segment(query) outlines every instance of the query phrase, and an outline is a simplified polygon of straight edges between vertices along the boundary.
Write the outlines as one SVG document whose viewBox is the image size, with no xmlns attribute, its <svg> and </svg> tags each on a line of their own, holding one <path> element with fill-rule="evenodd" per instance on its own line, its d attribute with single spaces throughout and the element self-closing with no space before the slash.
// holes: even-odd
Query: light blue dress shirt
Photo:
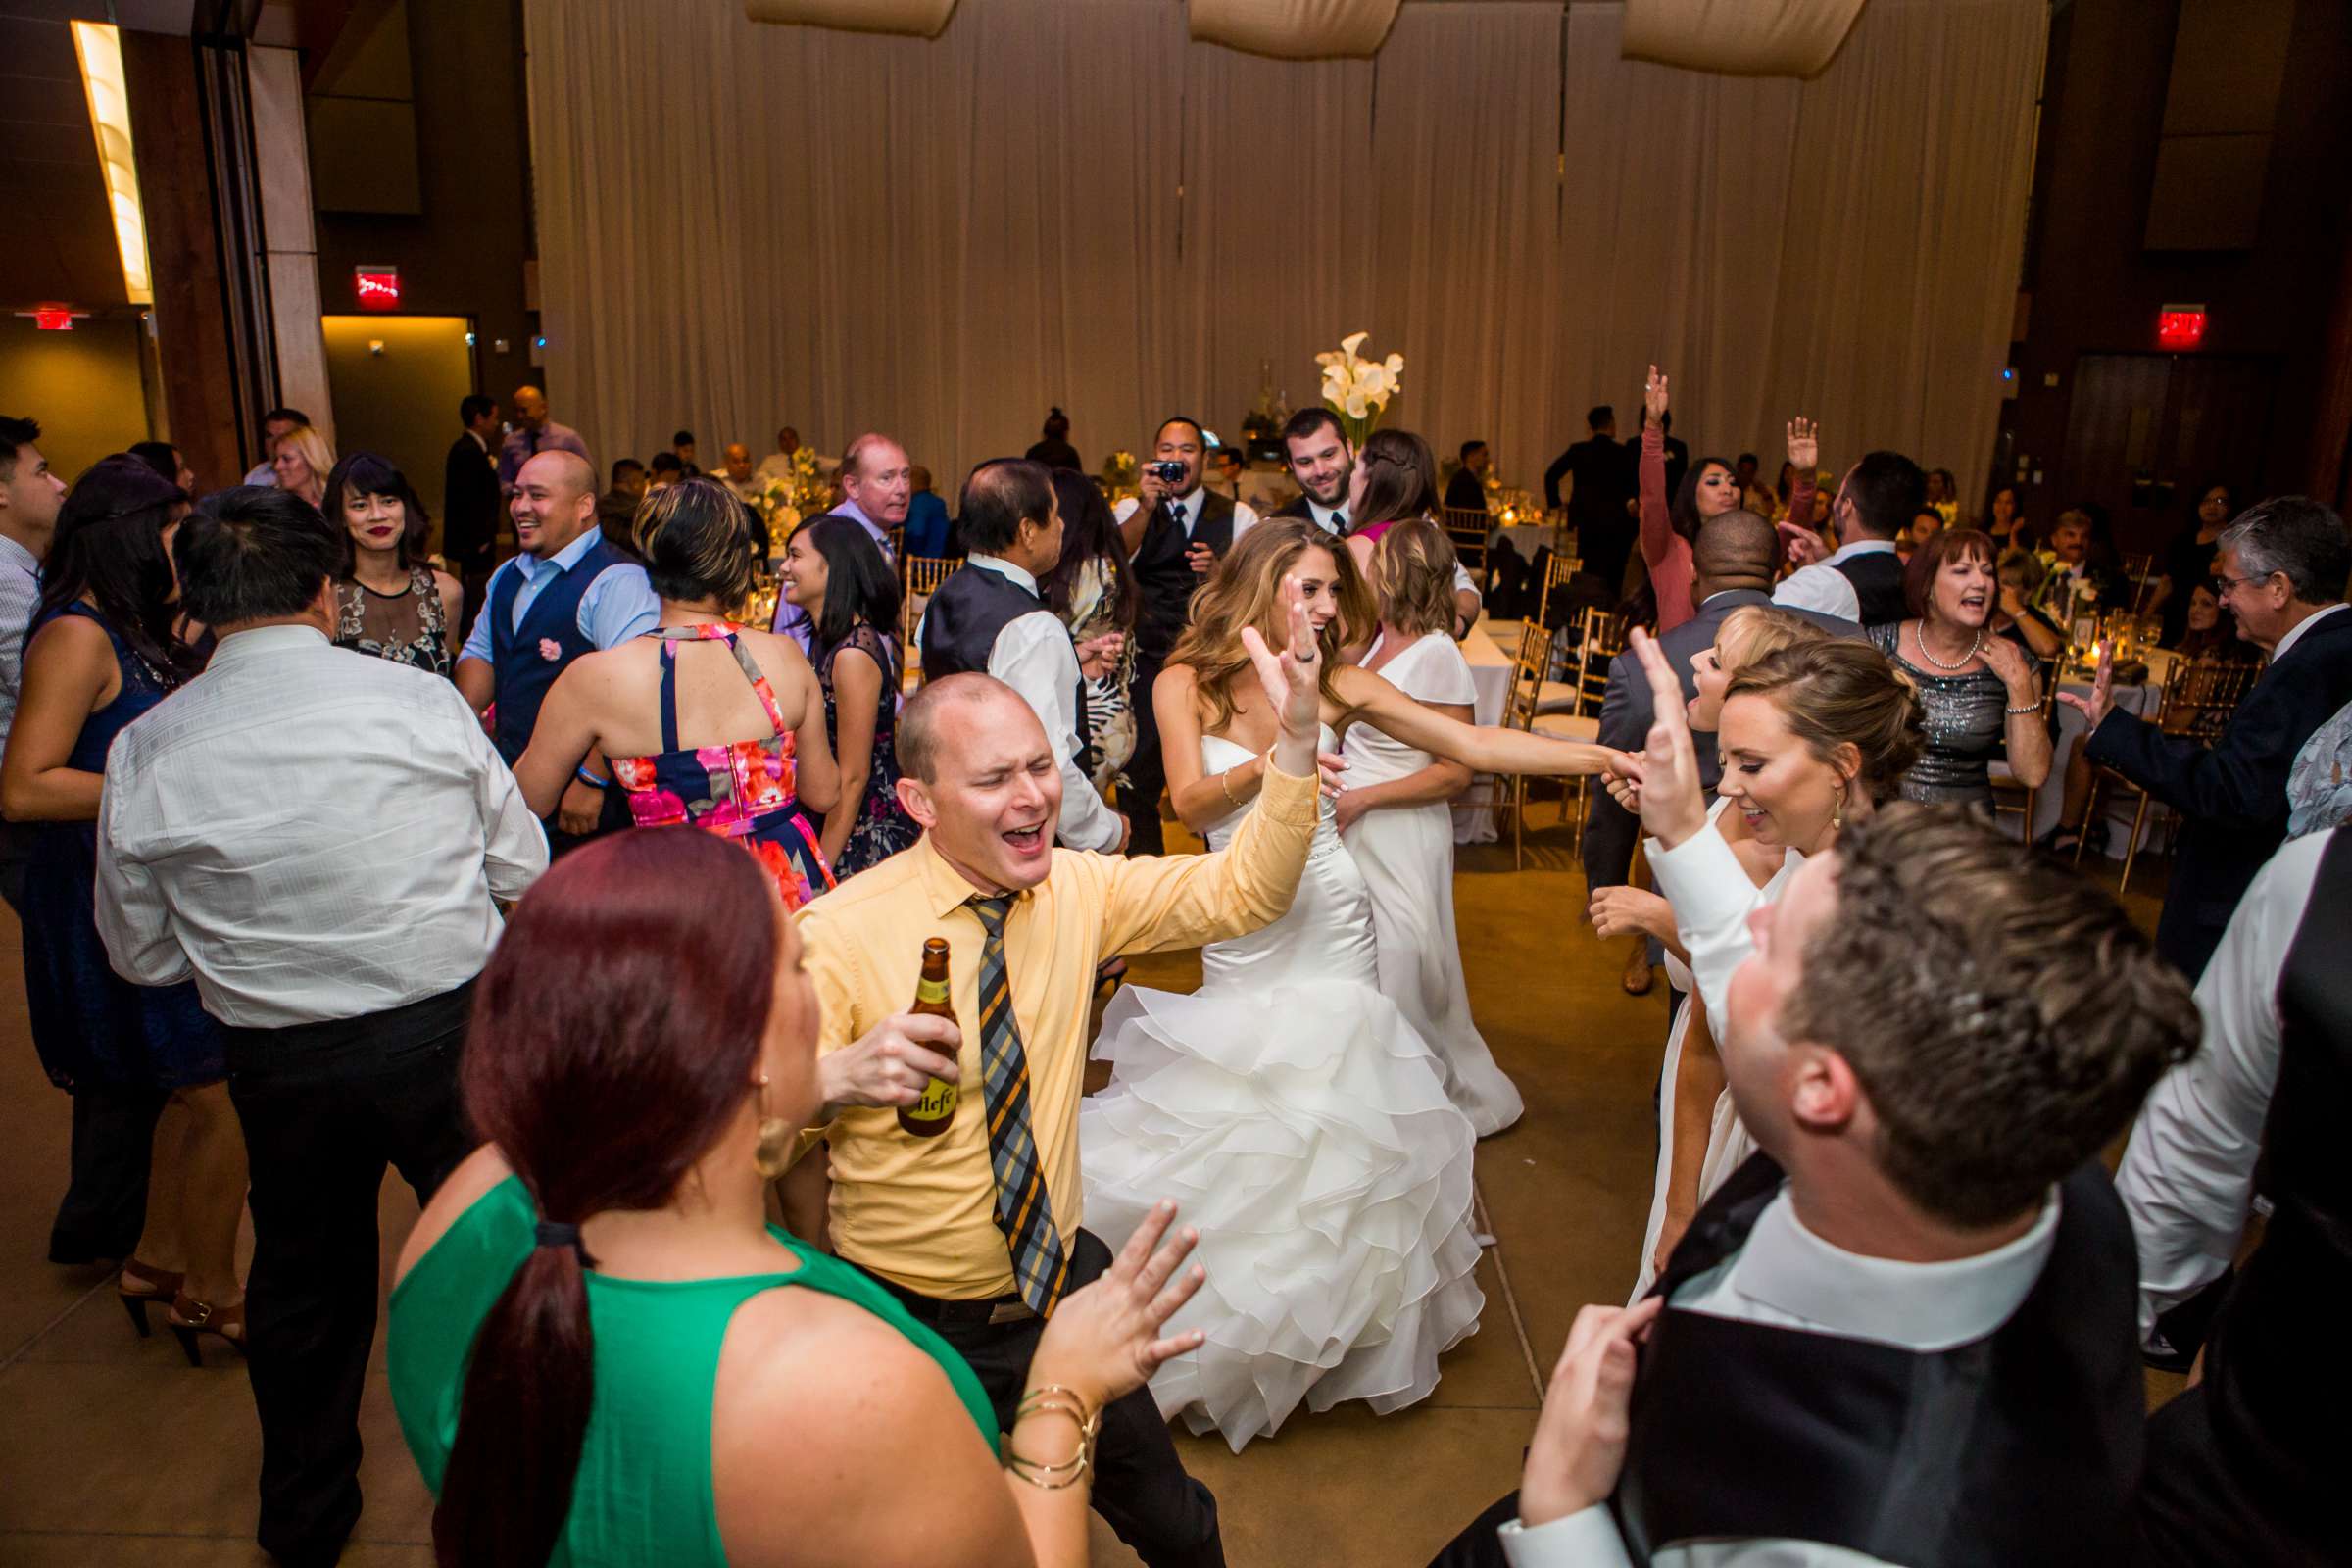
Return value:
<svg viewBox="0 0 2352 1568">
<path fill-rule="evenodd" d="M 610 649 L 652 629 L 659 622 L 660 603 L 643 568 L 630 562 L 608 565 L 582 594 L 575 618 L 580 632 L 600 649 Z M 460 657 L 492 663 L 492 625 L 487 607 L 495 602 L 501 579 L 509 572 L 520 572 L 523 580 L 514 597 L 510 630 L 518 627 L 539 592 L 595 547 L 603 535 L 592 525 L 555 557 L 544 561 L 528 554 L 513 557 L 494 571 L 485 593 L 485 612 L 477 616 Z"/>
</svg>

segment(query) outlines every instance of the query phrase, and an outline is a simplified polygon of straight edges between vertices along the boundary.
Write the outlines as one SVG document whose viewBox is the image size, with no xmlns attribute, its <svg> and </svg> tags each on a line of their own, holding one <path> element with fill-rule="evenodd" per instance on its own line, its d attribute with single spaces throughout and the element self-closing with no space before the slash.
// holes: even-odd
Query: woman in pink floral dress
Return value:
<svg viewBox="0 0 2352 1568">
<path fill-rule="evenodd" d="M 801 807 L 819 814 L 834 806 L 840 778 L 826 737 L 822 693 L 807 659 L 790 639 L 731 624 L 724 616 L 752 585 L 753 543 L 748 508 L 721 485 L 698 476 L 653 496 L 640 511 L 634 536 L 662 608 L 659 626 L 639 640 L 576 660 L 551 689 L 515 776 L 534 811 L 553 812 L 573 781 L 624 790 L 635 827 L 689 825 L 737 839 L 775 875 L 789 910 L 832 886 L 834 879 Z"/>
</svg>

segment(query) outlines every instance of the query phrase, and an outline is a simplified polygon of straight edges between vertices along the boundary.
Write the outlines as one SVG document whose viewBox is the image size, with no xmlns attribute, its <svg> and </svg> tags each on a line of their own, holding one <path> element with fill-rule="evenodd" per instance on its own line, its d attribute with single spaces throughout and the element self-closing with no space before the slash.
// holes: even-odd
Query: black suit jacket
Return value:
<svg viewBox="0 0 2352 1568">
<path fill-rule="evenodd" d="M 2308 626 L 2289 650 L 2263 672 L 2211 749 L 2165 733 L 2136 715 L 2114 710 L 2088 739 L 2086 757 L 2121 773 L 2180 813 L 2184 821 L 2157 935 L 2158 952 L 2194 981 L 2200 975 L 2248 885 L 2283 840 L 2288 820 L 2287 777 L 2296 755 L 2315 730 L 2352 700 L 2352 611 L 2338 611 Z"/>
<path fill-rule="evenodd" d="M 1567 448 L 1548 467 L 1544 476 L 1544 492 L 1547 509 L 1560 506 L 1559 484 L 1562 477 L 1573 475 L 1575 482 L 1568 504 L 1572 520 L 1581 526 L 1592 520 L 1625 523 L 1624 506 L 1635 495 L 1637 474 L 1634 456 L 1613 438 L 1597 435 Z"/>
<path fill-rule="evenodd" d="M 1774 606 L 1768 594 L 1754 590 L 1730 590 L 1713 595 L 1701 604 L 1693 617 L 1658 638 L 1660 648 L 1680 679 L 1686 704 L 1696 696 L 1695 675 L 1690 665 L 1692 655 L 1713 644 L 1721 623 L 1737 609 L 1751 605 L 1784 609 L 1838 636 L 1860 638 L 1864 633 L 1857 623 L 1818 612 Z M 1630 651 L 1614 660 L 1604 693 L 1597 733 L 1598 743 L 1622 750 L 1641 751 L 1655 715 L 1651 691 L 1639 660 Z M 1629 867 L 1640 820 L 1603 792 L 1595 792 L 1590 804 L 1582 853 L 1591 886 L 1622 885 Z M 1711 794 L 1720 777 L 1720 764 L 1713 733 L 1693 733 L 1701 782 Z"/>
<path fill-rule="evenodd" d="M 485 452 L 470 433 L 462 433 L 446 454 L 443 501 L 443 552 L 453 572 L 461 576 L 484 574 L 490 569 L 497 538 L 497 523 L 502 498 L 495 463 L 496 451 Z"/>
</svg>

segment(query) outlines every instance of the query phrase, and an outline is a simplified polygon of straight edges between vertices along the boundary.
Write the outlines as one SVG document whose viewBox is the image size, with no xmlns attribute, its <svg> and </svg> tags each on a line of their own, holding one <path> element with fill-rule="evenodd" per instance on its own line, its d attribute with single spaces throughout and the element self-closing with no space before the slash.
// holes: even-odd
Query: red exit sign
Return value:
<svg viewBox="0 0 2352 1568">
<path fill-rule="evenodd" d="M 2158 320 L 2158 340 L 2161 347 L 2172 350 L 2189 350 L 2198 347 L 2204 335 L 2207 322 L 2205 308 L 2200 304 L 2166 304 L 2160 309 Z"/>
<path fill-rule="evenodd" d="M 363 310 L 381 311 L 397 310 L 401 300 L 401 288 L 397 267 L 361 267 L 354 270 L 354 280 L 357 303 Z"/>
</svg>

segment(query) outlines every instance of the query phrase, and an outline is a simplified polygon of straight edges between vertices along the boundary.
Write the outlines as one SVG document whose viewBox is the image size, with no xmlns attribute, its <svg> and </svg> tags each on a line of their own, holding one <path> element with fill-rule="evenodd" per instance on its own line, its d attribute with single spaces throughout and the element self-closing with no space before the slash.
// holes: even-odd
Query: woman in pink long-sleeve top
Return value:
<svg viewBox="0 0 2352 1568">
<path fill-rule="evenodd" d="M 1740 486 L 1731 463 L 1715 457 L 1694 462 L 1670 506 L 1666 492 L 1663 421 L 1669 403 L 1669 379 L 1652 365 L 1645 384 L 1642 440 L 1639 476 L 1641 542 L 1658 611 L 1658 634 L 1671 630 L 1694 616 L 1692 544 L 1702 523 L 1740 506 Z M 1812 502 L 1814 454 L 1808 426 L 1804 461 L 1797 462 L 1799 421 L 1790 425 L 1790 460 L 1797 465 L 1790 515 L 1808 515 Z"/>
</svg>

